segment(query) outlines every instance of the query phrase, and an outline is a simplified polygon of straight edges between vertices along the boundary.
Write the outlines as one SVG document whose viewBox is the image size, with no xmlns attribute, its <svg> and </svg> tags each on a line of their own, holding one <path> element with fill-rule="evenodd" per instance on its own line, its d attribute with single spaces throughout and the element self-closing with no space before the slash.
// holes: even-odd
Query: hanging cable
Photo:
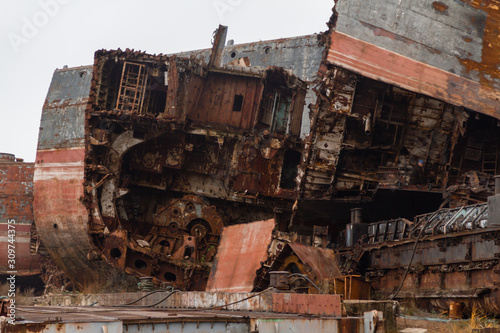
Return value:
<svg viewBox="0 0 500 333">
<path fill-rule="evenodd" d="M 420 231 L 415 241 L 411 257 L 407 267 L 405 273 L 399 286 L 395 293 L 389 298 L 389 300 L 393 300 L 398 294 L 402 288 L 409 271 L 410 268 L 415 255 L 417 246 L 421 236 L 423 233 L 427 225 L 424 225 Z"/>
<path fill-rule="evenodd" d="M 269 290 L 273 288 L 271 287 L 268 288 L 251 296 L 250 296 L 240 300 L 230 303 L 218 306 L 214 306 L 207 309 L 208 310 L 212 310 L 225 307 L 239 303 L 255 297 L 256 297 Z"/>
<path fill-rule="evenodd" d="M 294 273 L 287 276 L 287 278 L 289 278 L 294 276 L 298 276 L 306 280 L 307 281 L 314 287 L 322 294 L 325 294 L 325 292 L 316 285 L 313 281 L 309 279 L 306 275 L 298 273 Z"/>
</svg>

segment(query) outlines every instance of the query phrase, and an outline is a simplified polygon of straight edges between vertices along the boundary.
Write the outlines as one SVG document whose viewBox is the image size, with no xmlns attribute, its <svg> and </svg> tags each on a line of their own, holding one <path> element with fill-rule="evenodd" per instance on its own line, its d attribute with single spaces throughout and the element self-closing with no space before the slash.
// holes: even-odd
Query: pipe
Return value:
<svg viewBox="0 0 500 333">
<path fill-rule="evenodd" d="M 298 276 L 304 279 L 308 282 L 314 287 L 322 294 L 327 294 L 318 286 L 307 276 L 303 274 L 298 273 L 294 273 L 289 275 L 288 274 L 288 278 L 295 276 Z"/>
<path fill-rule="evenodd" d="M 368 116 L 363 117 L 364 126 L 364 130 L 366 135 L 370 135 L 371 133 L 371 114 L 366 115 Z"/>
<path fill-rule="evenodd" d="M 354 224 L 358 224 L 362 223 L 362 212 L 363 208 L 355 208 L 351 209 L 351 223 Z"/>
<path fill-rule="evenodd" d="M 213 42 L 212 52 L 210 56 L 209 67 L 222 67 L 223 55 L 224 48 L 226 41 L 228 26 L 219 25 L 218 29 L 215 31 L 214 44 Z"/>
</svg>

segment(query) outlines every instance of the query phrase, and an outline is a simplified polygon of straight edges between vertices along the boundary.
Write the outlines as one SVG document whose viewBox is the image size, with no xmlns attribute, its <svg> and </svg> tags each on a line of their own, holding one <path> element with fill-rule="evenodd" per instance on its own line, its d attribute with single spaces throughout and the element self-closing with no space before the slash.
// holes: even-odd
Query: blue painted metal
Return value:
<svg viewBox="0 0 500 333">
<path fill-rule="evenodd" d="M 79 67 L 64 69 L 58 69 L 54 73 L 43 108 L 38 141 L 38 150 L 62 148 L 71 148 L 84 147 L 84 136 L 85 108 L 88 100 L 92 75 L 92 66 Z"/>
</svg>

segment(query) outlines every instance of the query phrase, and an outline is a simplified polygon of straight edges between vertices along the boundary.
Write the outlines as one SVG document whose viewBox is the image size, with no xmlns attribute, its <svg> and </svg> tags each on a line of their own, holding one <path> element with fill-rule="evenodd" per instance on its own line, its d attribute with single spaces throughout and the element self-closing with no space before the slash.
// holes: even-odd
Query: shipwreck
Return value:
<svg viewBox="0 0 500 333">
<path fill-rule="evenodd" d="M 309 276 L 316 289 L 304 280 L 290 282 L 296 292 L 338 292 L 335 282 L 342 277 L 344 283 L 368 283 L 381 294 L 394 299 L 415 297 L 438 306 L 447 306 L 451 300 L 480 305 L 498 314 L 498 207 L 494 176 L 498 173 L 500 122 L 499 5 L 498 1 L 379 1 L 337 0 L 326 33 L 237 45 L 226 45 L 226 27 L 220 26 L 214 35 L 212 49 L 157 56 L 132 50 L 97 50 L 93 66 L 56 69 L 43 109 L 34 174 L 34 217 L 38 239 L 55 262 L 77 286 L 86 284 L 111 266 L 138 277 L 151 276 L 155 282 L 186 290 L 204 290 L 217 284 L 217 269 L 223 269 L 221 259 L 236 260 L 230 250 L 255 245 L 265 256 L 256 258 L 258 273 L 247 271 L 245 291 L 268 288 L 273 270 Z M 223 228 L 261 220 L 259 232 L 249 243 L 243 241 L 250 231 L 238 231 L 218 254 Z M 314 269 L 319 257 L 329 268 Z M 363 279 L 344 278 L 357 274 Z M 263 234 L 267 242 L 255 240 Z"/>
</svg>

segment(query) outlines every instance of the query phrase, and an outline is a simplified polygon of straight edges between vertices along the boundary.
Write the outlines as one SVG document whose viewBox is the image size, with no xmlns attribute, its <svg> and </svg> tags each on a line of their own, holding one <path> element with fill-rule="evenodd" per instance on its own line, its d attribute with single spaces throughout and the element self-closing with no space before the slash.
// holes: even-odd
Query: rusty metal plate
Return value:
<svg viewBox="0 0 500 333">
<path fill-rule="evenodd" d="M 212 268 L 207 285 L 207 291 L 244 292 L 249 292 L 253 289 L 256 276 L 256 272 L 260 267 L 262 262 L 266 260 L 268 247 L 272 239 L 272 234 L 275 224 L 275 219 L 269 220 L 230 226 L 223 229 L 221 240 L 217 255 Z"/>
<path fill-rule="evenodd" d="M 305 294 L 279 293 L 273 293 L 272 299 L 273 303 L 273 312 L 286 313 L 305 314 L 316 315 L 341 316 L 341 299 L 340 295 L 327 295 Z"/>
<path fill-rule="evenodd" d="M 319 281 L 323 281 L 323 279 L 336 277 L 341 275 L 340 270 L 337 263 L 337 259 L 333 250 L 308 246 L 296 243 L 290 243 L 289 245 L 294 252 L 303 263 L 311 268 Z"/>
</svg>

